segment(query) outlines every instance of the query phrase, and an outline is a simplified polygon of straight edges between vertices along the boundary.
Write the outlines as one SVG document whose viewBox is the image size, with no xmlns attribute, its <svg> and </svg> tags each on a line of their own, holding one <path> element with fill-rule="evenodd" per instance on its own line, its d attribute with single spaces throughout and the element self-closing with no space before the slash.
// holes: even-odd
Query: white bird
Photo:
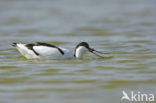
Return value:
<svg viewBox="0 0 156 103">
<path fill-rule="evenodd" d="M 17 49 L 25 58 L 29 59 L 42 58 L 55 59 L 59 59 L 74 58 L 72 57 L 78 58 L 82 58 L 85 51 L 88 51 L 96 55 L 97 56 L 102 57 L 102 58 L 104 57 L 97 54 L 95 53 L 99 53 L 103 54 L 104 53 L 95 50 L 91 48 L 90 48 L 88 43 L 84 42 L 79 43 L 75 48 L 75 50 L 73 52 L 67 49 L 60 47 L 55 46 L 50 44 L 38 42 L 36 43 L 29 44 L 19 43 L 13 43 L 12 47 L 13 46 L 15 46 Z"/>
</svg>

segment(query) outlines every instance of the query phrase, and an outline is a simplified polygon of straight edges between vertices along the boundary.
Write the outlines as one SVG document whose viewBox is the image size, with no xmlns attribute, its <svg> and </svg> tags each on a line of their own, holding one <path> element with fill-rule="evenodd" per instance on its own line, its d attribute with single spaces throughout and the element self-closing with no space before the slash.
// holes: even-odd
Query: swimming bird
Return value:
<svg viewBox="0 0 156 103">
<path fill-rule="evenodd" d="M 38 43 L 23 44 L 25 43 L 13 43 L 12 46 L 16 47 L 16 48 L 25 58 L 29 59 L 42 58 L 55 59 L 59 59 L 74 58 L 72 57 L 77 58 L 82 58 L 85 51 L 88 51 L 102 58 L 104 57 L 96 53 L 105 54 L 92 48 L 90 48 L 89 44 L 86 42 L 82 42 L 80 43 L 76 46 L 74 51 L 71 51 L 67 49 L 46 43 L 40 42 L 36 42 Z"/>
</svg>

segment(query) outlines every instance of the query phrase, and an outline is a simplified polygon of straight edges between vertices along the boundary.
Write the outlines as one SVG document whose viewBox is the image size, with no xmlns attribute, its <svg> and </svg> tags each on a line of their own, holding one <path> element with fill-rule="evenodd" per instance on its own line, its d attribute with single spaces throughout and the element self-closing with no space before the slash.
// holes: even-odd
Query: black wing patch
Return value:
<svg viewBox="0 0 156 103">
<path fill-rule="evenodd" d="M 38 56 L 39 55 L 33 48 L 34 45 L 35 47 L 35 44 L 27 44 L 26 47 L 31 50 Z"/>
<path fill-rule="evenodd" d="M 59 48 L 56 46 L 50 44 L 39 42 L 37 42 L 36 46 L 46 46 L 56 48 L 59 50 L 62 55 L 64 55 L 64 54 L 63 50 Z"/>
</svg>

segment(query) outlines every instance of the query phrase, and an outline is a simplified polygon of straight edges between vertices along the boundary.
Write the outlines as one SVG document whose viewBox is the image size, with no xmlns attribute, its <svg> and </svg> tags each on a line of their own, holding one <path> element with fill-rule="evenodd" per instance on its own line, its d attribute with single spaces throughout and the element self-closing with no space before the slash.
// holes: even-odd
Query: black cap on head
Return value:
<svg viewBox="0 0 156 103">
<path fill-rule="evenodd" d="M 83 46 L 87 48 L 88 50 L 90 48 L 88 43 L 86 42 L 83 42 L 79 43 L 75 48 L 74 55 L 75 57 L 76 51 L 76 50 L 79 46 Z"/>
<path fill-rule="evenodd" d="M 82 42 L 80 43 L 75 47 L 78 48 L 79 46 L 83 46 L 89 49 L 89 44 L 86 42 Z"/>
</svg>

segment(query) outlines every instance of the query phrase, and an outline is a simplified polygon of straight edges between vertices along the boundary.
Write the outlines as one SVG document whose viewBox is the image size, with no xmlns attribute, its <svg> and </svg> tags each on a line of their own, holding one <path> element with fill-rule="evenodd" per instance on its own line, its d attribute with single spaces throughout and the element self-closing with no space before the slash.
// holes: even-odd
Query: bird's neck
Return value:
<svg viewBox="0 0 156 103">
<path fill-rule="evenodd" d="M 75 51 L 74 56 L 77 58 L 82 58 L 85 50 L 86 50 L 86 48 L 82 46 L 81 46 L 77 48 L 75 48 Z"/>
</svg>

